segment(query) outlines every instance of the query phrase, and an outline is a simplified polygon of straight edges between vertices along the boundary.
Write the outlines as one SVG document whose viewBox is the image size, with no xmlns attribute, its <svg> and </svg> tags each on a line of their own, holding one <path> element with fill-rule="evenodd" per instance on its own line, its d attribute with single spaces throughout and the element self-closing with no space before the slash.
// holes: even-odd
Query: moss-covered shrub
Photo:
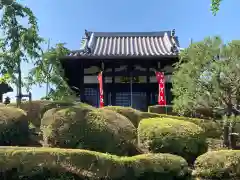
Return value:
<svg viewBox="0 0 240 180">
<path fill-rule="evenodd" d="M 133 124 L 137 129 L 139 123 L 142 119 L 147 118 L 159 117 L 159 115 L 158 114 L 143 112 L 140 111 L 132 108 L 130 107 L 114 106 L 108 106 L 104 107 L 104 109 L 108 109 L 116 112 L 128 118 Z"/>
<path fill-rule="evenodd" d="M 12 169 L 17 169 L 19 173 L 23 174 L 31 172 L 37 172 L 42 170 L 42 168 L 51 169 L 56 169 L 61 170 L 64 172 L 70 172 L 80 176 L 98 177 L 100 178 L 109 176 L 114 178 L 122 176 L 125 172 L 124 165 L 117 156 L 114 156 L 102 153 L 88 151 L 88 150 L 67 149 L 51 148 L 28 148 L 18 147 L 20 148 L 12 147 L 0 148 L 0 166 L 2 172 L 11 170 Z"/>
<path fill-rule="evenodd" d="M 164 153 L 169 153 L 179 155 L 185 158 L 187 161 L 192 162 L 199 155 L 207 151 L 207 146 L 206 139 L 203 129 L 193 123 L 189 122 L 183 121 L 167 118 L 151 118 L 149 119 L 143 119 L 140 123 L 138 129 L 138 136 L 140 144 L 144 147 L 149 147 L 150 152 L 159 153 L 159 152 Z"/>
<path fill-rule="evenodd" d="M 51 170 L 53 169 L 71 173 L 79 176 L 80 177 L 86 177 L 83 179 L 88 179 L 87 177 L 94 179 L 109 179 L 114 180 L 118 179 L 125 180 L 138 180 L 142 179 L 146 180 L 150 180 L 154 177 L 158 177 L 159 179 L 170 180 L 175 180 L 186 179 L 185 177 L 190 173 L 186 161 L 181 157 L 169 154 L 149 154 L 130 157 L 120 157 L 113 155 L 91 151 L 86 150 L 74 149 L 44 148 L 5 147 L 0 149 L 0 162 L 1 172 L 6 172 L 15 169 L 15 172 L 22 174 L 37 172 L 42 171 L 42 169 L 47 169 Z"/>
<path fill-rule="evenodd" d="M 59 108 L 52 109 L 46 112 L 43 117 L 41 127 L 43 134 L 44 143 L 53 147 L 74 148 L 81 148 L 93 150 L 102 152 L 106 152 L 115 154 L 120 155 L 134 154 L 138 152 L 136 143 L 137 137 L 136 129 L 133 125 L 127 118 L 117 113 L 110 110 L 104 109 L 93 109 L 86 106 L 75 106 L 71 107 Z"/>
<path fill-rule="evenodd" d="M 26 145 L 28 141 L 29 137 L 28 121 L 26 115 L 26 114 L 23 110 L 11 107 L 5 107 L 0 107 L 0 144 L 1 146 L 14 145 Z"/>
<path fill-rule="evenodd" d="M 240 179 L 240 151 L 238 150 L 222 150 L 218 151 L 214 151 L 208 152 L 207 153 L 200 156 L 199 156 L 195 162 L 195 170 L 193 171 L 193 175 L 199 178 L 206 179 L 220 179 Z"/>
<path fill-rule="evenodd" d="M 181 116 L 177 116 L 162 114 L 158 114 L 162 117 L 186 121 L 191 122 L 199 126 L 204 130 L 207 137 L 210 138 L 220 138 L 222 134 L 222 129 L 221 122 L 219 121 L 209 120 L 196 118 L 192 118 Z"/>
<path fill-rule="evenodd" d="M 22 109 L 27 113 L 28 120 L 37 128 L 39 128 L 40 127 L 41 119 L 43 115 L 47 110 L 58 107 L 63 107 L 70 106 L 74 105 L 73 102 L 56 101 L 44 100 L 35 100 L 37 101 L 26 102 L 22 102 L 21 106 L 19 107 Z M 15 106 L 17 105 L 11 104 L 8 106 Z"/>
<path fill-rule="evenodd" d="M 170 154 L 164 154 L 158 153 L 156 154 L 144 154 L 131 157 L 123 158 L 126 165 L 127 169 L 125 176 L 126 177 L 122 179 L 137 180 L 150 180 L 154 179 L 175 180 L 187 180 L 190 172 L 186 160 L 179 156 L 174 155 Z"/>
</svg>

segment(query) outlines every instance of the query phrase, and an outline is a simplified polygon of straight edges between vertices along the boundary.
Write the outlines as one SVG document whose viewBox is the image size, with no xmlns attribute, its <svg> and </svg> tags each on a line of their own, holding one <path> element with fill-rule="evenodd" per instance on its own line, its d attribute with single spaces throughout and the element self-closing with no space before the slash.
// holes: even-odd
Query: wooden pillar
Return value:
<svg viewBox="0 0 240 180">
<path fill-rule="evenodd" d="M 116 97 L 115 82 L 115 67 L 112 67 L 112 81 L 111 96 L 111 105 L 114 106 L 116 105 Z"/>
<path fill-rule="evenodd" d="M 150 97 L 151 93 L 150 88 L 150 70 L 149 66 L 147 66 L 147 70 L 146 75 L 147 73 L 146 78 L 147 87 L 146 96 L 146 106 L 148 110 L 148 106 L 151 105 L 151 101 Z"/>
<path fill-rule="evenodd" d="M 85 94 L 84 79 L 84 66 L 82 61 L 80 64 L 80 68 L 76 70 L 80 72 L 75 74 L 79 74 L 79 92 L 80 90 L 79 94 L 80 96 L 80 100 L 81 102 L 85 102 Z"/>
<path fill-rule="evenodd" d="M 131 65 L 130 63 L 127 67 L 127 74 L 130 80 L 129 85 L 129 91 L 130 97 L 129 95 L 130 102 L 130 106 L 133 107 L 134 102 L 133 104 L 133 99 L 132 92 L 133 94 L 133 89 L 132 84 L 133 86 L 133 80 L 132 82 L 133 78 L 133 74 L 132 71 L 134 70 L 133 67 L 132 63 Z"/>
<path fill-rule="evenodd" d="M 104 62 L 101 62 L 101 66 L 102 76 L 103 90 L 104 104 L 104 106 L 108 106 L 109 102 L 108 104 L 108 90 L 107 86 L 105 82 L 105 76 L 106 78 L 105 74 L 105 70 L 104 72 L 105 68 L 106 70 Z"/>
</svg>

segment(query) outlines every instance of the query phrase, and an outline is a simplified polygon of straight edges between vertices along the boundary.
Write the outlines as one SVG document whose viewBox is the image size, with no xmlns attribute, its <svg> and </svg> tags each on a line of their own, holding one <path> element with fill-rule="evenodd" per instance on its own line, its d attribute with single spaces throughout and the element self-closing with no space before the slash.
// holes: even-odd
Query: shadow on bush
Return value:
<svg viewBox="0 0 240 180">
<path fill-rule="evenodd" d="M 65 172 L 62 170 L 51 169 L 51 170 L 44 168 L 43 168 L 33 171 L 25 173 L 23 173 L 17 169 L 15 168 L 11 169 L 2 173 L 0 173 L 1 180 L 88 180 L 88 178 L 86 177 L 80 177 L 77 175 L 70 172 Z"/>
<path fill-rule="evenodd" d="M 23 110 L 11 107 L 5 107 L 0 107 L 0 146 L 25 146 L 28 144 L 29 136 L 28 120 L 27 119 L 26 114 Z"/>
</svg>

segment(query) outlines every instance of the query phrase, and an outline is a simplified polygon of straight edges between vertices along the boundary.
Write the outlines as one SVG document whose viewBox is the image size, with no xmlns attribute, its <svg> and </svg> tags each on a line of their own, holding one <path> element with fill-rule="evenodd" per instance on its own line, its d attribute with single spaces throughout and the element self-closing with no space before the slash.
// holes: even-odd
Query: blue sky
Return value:
<svg viewBox="0 0 240 180">
<path fill-rule="evenodd" d="M 75 50 L 80 48 L 81 38 L 85 29 L 93 31 L 159 31 L 176 29 L 176 35 L 179 36 L 180 44 L 183 48 L 188 46 L 191 38 L 196 42 L 208 36 L 220 35 L 226 41 L 240 38 L 240 26 L 239 22 L 240 12 L 240 0 L 227 0 L 223 1 L 221 8 L 217 16 L 213 16 L 210 11 L 210 0 L 123 0 L 119 1 L 109 0 L 38 0 L 18 0 L 32 9 L 35 15 L 38 19 L 40 35 L 45 38 L 50 38 L 52 45 L 61 42 L 67 43 L 67 47 Z M 38 99 L 45 95 L 45 85 L 41 88 L 37 87 L 32 87 L 33 99 Z M 25 75 L 32 66 L 23 64 L 23 71 Z M 16 92 L 6 94 L 13 99 Z"/>
</svg>

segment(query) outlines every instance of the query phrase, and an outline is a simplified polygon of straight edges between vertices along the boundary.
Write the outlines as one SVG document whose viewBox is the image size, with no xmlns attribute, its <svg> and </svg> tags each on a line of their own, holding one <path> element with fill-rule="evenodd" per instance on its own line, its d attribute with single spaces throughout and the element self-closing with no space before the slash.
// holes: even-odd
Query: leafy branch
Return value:
<svg viewBox="0 0 240 180">
<path fill-rule="evenodd" d="M 30 8 L 22 5 L 14 1 L 12 3 L 9 7 L 9 0 L 2 0 L 0 6 L 0 8 L 3 13 L 0 22 L 0 27 L 2 31 L 3 36 L 0 42 L 0 73 L 9 80 L 17 86 L 17 101 L 18 107 L 21 103 L 23 82 L 22 84 L 22 79 L 21 62 L 28 62 L 26 63 L 33 62 L 38 58 L 39 58 L 42 51 L 40 45 L 44 41 L 38 34 L 38 29 L 37 20 Z M 29 25 L 25 26 L 20 23 L 22 19 L 27 19 L 28 24 Z"/>
<path fill-rule="evenodd" d="M 41 58 L 40 59 L 40 60 L 35 63 L 35 67 L 31 70 L 28 77 L 29 77 L 28 81 L 30 85 L 36 85 L 36 84 L 40 86 L 43 84 L 50 83 L 52 87 L 51 89 L 50 87 L 50 92 L 47 91 L 46 97 L 43 98 L 47 99 L 58 100 L 62 100 L 71 99 L 75 97 L 75 96 L 74 92 L 70 89 L 65 80 L 63 74 L 62 68 L 60 62 L 60 58 L 67 55 L 70 51 L 66 48 L 64 43 L 59 43 L 54 47 L 50 48 L 47 52 L 43 53 Z"/>
<path fill-rule="evenodd" d="M 216 15 L 219 10 L 221 2 L 223 1 L 221 0 L 210 0 L 212 1 L 211 4 L 211 10 L 214 16 Z"/>
</svg>

